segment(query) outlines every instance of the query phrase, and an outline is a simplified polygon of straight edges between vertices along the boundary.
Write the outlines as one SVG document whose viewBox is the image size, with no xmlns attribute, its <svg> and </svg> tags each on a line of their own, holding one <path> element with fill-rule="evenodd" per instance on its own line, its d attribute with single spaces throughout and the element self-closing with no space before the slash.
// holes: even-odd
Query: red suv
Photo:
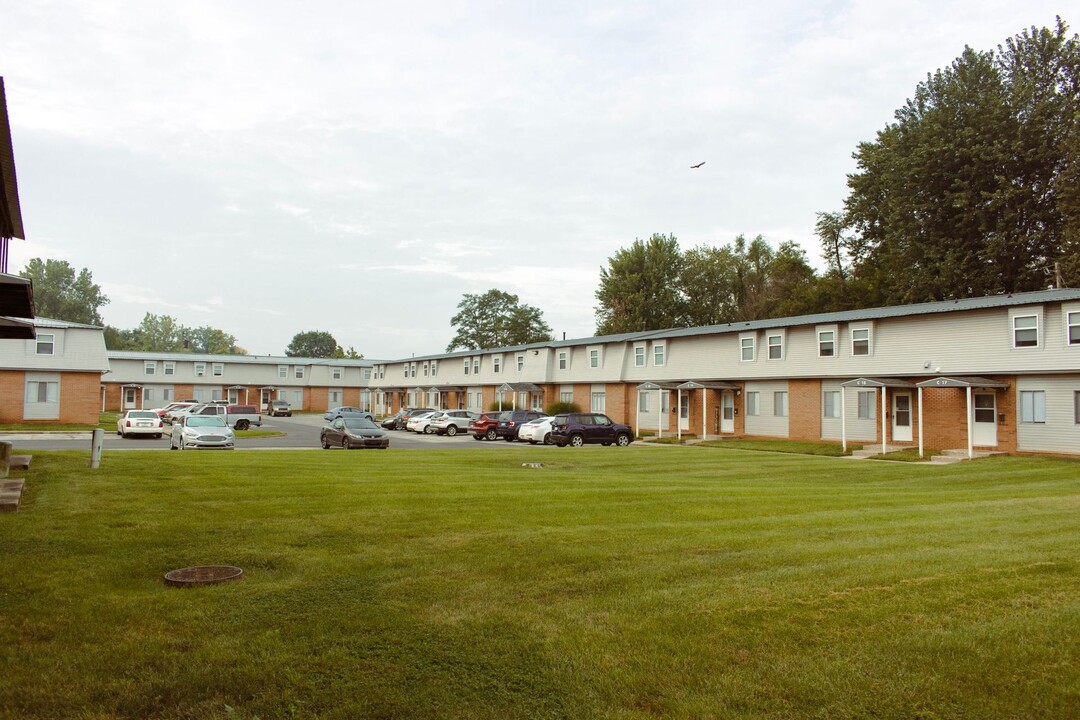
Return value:
<svg viewBox="0 0 1080 720">
<path fill-rule="evenodd" d="M 468 431 L 477 440 L 494 440 L 498 437 L 496 428 L 498 423 L 499 413 L 494 411 L 493 413 L 484 413 L 478 418 L 470 420 L 468 427 Z"/>
</svg>

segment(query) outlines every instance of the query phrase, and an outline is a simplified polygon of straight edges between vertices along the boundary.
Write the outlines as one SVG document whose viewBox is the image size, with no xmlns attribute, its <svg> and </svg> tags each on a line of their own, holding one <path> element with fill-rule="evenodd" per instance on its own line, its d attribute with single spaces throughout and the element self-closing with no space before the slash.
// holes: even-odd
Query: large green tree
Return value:
<svg viewBox="0 0 1080 720">
<path fill-rule="evenodd" d="M 35 311 L 38 316 L 98 326 L 104 325 L 99 309 L 110 301 L 94 282 L 90 271 L 84 268 L 77 273 L 67 261 L 51 259 L 34 258 L 29 261 L 19 275 L 32 281 Z"/>
<path fill-rule="evenodd" d="M 307 331 L 295 334 L 285 352 L 287 356 L 295 357 L 328 358 L 334 357 L 339 346 L 332 334 L 327 331 Z"/>
<path fill-rule="evenodd" d="M 1076 254 L 1076 242 L 1067 229 L 1076 226 L 1076 208 L 1063 198 L 1063 177 L 1076 176 L 1076 136 L 1080 129 L 1080 39 L 1059 19 L 1055 28 L 1030 29 L 1010 39 L 995 51 L 978 52 L 968 47 L 948 68 L 929 75 L 874 142 L 862 143 L 855 154 L 859 170 L 849 177 L 850 194 L 845 202 L 845 226 L 855 232 L 839 244 L 852 258 L 855 274 L 867 281 L 873 303 L 904 303 L 1038 289 L 1047 286 L 1047 268 Z"/>
<path fill-rule="evenodd" d="M 597 334 L 602 335 L 677 327 L 683 325 L 686 312 L 686 300 L 680 290 L 678 280 L 683 270 L 683 258 L 675 235 L 653 234 L 646 242 L 637 238 L 630 247 L 621 249 L 607 261 L 609 266 L 600 270 L 600 284 L 595 293 L 598 304 L 596 308 Z"/>
<path fill-rule="evenodd" d="M 479 349 L 503 347 L 546 341 L 552 339 L 552 329 L 544 320 L 540 310 L 529 305 L 520 303 L 518 296 L 494 288 L 481 295 L 465 294 L 457 307 L 458 311 L 449 322 L 458 330 L 447 347 L 447 353 L 459 349 Z"/>
<path fill-rule="evenodd" d="M 106 325 L 105 332 L 106 347 L 111 350 L 137 350 L 153 352 L 224 354 L 247 354 L 246 350 L 237 346 L 236 337 L 219 329 L 208 326 L 193 328 L 186 327 L 171 316 L 146 313 L 138 326 L 129 330 L 123 330 Z"/>
</svg>

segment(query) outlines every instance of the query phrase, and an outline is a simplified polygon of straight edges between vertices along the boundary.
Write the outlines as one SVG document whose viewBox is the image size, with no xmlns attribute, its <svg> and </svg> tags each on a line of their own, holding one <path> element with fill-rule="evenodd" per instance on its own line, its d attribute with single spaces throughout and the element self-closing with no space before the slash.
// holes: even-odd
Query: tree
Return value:
<svg viewBox="0 0 1080 720">
<path fill-rule="evenodd" d="M 684 319 L 687 326 L 705 326 L 732 322 L 740 315 L 735 290 L 737 279 L 736 269 L 737 261 L 735 255 L 730 247 L 699 246 L 688 251 L 683 256 L 683 266 L 678 285 L 685 297 L 692 298 L 692 302 L 687 302 Z"/>
<path fill-rule="evenodd" d="M 297 333 L 293 338 L 285 352 L 287 356 L 294 357 L 327 358 L 334 357 L 339 344 L 328 331 L 308 331 Z"/>
<path fill-rule="evenodd" d="M 333 355 L 334 358 L 347 359 L 363 359 L 363 354 L 357 352 L 354 346 L 350 346 L 347 351 L 339 345 L 338 345 Z"/>
<path fill-rule="evenodd" d="M 196 328 L 187 328 L 171 316 L 146 313 L 138 326 L 130 330 L 122 330 L 107 325 L 104 331 L 106 346 L 109 350 L 139 350 L 153 352 L 185 352 L 211 354 L 247 354 L 246 350 L 237 346 L 235 337 L 221 330 L 207 326 Z"/>
<path fill-rule="evenodd" d="M 1076 224 L 1076 207 L 1059 196 L 1066 184 L 1060 180 L 1076 165 L 1075 139 L 1080 130 L 1080 41 L 1059 18 L 1056 28 L 1024 31 L 993 52 L 977 52 L 969 48 L 946 69 L 930 74 L 874 142 L 861 143 L 855 155 L 859 171 L 849 177 L 850 194 L 845 202 L 845 227 L 856 232 L 844 244 L 853 261 L 854 276 L 863 279 L 874 294 L 862 303 L 889 304 L 1032 290 L 1047 287 L 1046 268 L 1077 253 L 1077 241 L 1067 230 Z"/>
<path fill-rule="evenodd" d="M 447 353 L 458 349 L 481 349 L 502 347 L 546 341 L 552 339 L 552 331 L 545 321 L 539 309 L 519 302 L 518 296 L 495 289 L 491 289 L 482 295 L 465 294 L 458 306 L 458 313 L 451 318 L 450 324 L 458 329 L 447 348 Z"/>
<path fill-rule="evenodd" d="M 677 240 L 673 235 L 653 234 L 647 242 L 637 238 L 629 248 L 622 248 L 608 262 L 608 268 L 601 268 L 600 285 L 595 294 L 598 304 L 596 308 L 597 334 L 602 335 L 677 327 L 683 324 L 686 311 L 686 301 L 679 289 L 679 278 L 682 272 L 683 260 Z"/>
<path fill-rule="evenodd" d="M 29 261 L 19 276 L 32 280 L 35 314 L 44 317 L 97 326 L 104 324 L 99 312 L 100 308 L 110 301 L 93 281 L 91 272 L 84 267 L 77 275 L 68 261 L 34 258 Z"/>
<path fill-rule="evenodd" d="M 187 342 L 187 349 L 194 353 L 247 355 L 246 350 L 237 346 L 237 340 L 234 336 L 219 329 L 208 326 L 203 326 L 195 329 L 182 328 L 183 342 Z"/>
</svg>

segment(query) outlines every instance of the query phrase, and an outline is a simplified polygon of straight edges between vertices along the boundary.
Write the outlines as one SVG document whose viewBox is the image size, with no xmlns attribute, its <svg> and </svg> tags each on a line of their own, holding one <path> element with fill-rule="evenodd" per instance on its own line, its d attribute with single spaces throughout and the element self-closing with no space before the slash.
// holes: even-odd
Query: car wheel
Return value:
<svg viewBox="0 0 1080 720">
<path fill-rule="evenodd" d="M 630 443 L 630 437 L 624 433 L 620 433 L 616 439 L 616 444 L 620 447 L 627 447 Z"/>
<path fill-rule="evenodd" d="M 551 436 L 550 432 L 546 433 L 543 439 L 543 444 L 546 445 L 551 445 L 552 443 Z"/>
<path fill-rule="evenodd" d="M 445 429 L 445 434 L 451 437 L 455 437 L 458 431 L 456 425 L 451 424 Z"/>
<path fill-rule="evenodd" d="M 341 445 L 342 449 L 347 450 L 351 449 L 351 443 L 347 437 L 343 437 L 341 441 Z"/>
<path fill-rule="evenodd" d="M 473 434 L 474 439 L 478 441 L 484 440 L 484 436 L 477 434 Z"/>
<path fill-rule="evenodd" d="M 575 434 L 570 436 L 569 444 L 574 447 L 580 447 L 584 445 L 584 440 L 582 435 L 578 434 Z"/>
<path fill-rule="evenodd" d="M 235 429 L 243 431 L 249 429 L 250 424 L 248 420 L 239 420 L 236 424 Z"/>
<path fill-rule="evenodd" d="M 606 447 L 611 445 L 613 443 L 609 442 L 605 442 L 607 441 L 603 442 L 602 441 L 601 445 Z"/>
<path fill-rule="evenodd" d="M 118 432 L 121 437 L 126 439 L 126 435 L 122 429 Z"/>
<path fill-rule="evenodd" d="M 423 433 L 427 435 L 433 434 L 434 432 L 434 428 L 433 428 L 429 425 L 424 428 Z"/>
<path fill-rule="evenodd" d="M 529 441 L 528 441 L 530 445 L 536 445 L 538 441 L 530 439 Z"/>
<path fill-rule="evenodd" d="M 182 436 L 179 442 L 179 446 L 178 449 L 181 450 L 186 450 L 185 442 Z"/>
<path fill-rule="evenodd" d="M 118 428 L 116 432 L 117 435 L 122 437 L 122 431 Z"/>
<path fill-rule="evenodd" d="M 330 448 L 330 444 L 327 439 L 325 435 L 322 435 L 320 439 L 321 441 L 321 445 L 323 449 L 328 449 Z"/>
<path fill-rule="evenodd" d="M 503 438 L 506 442 L 512 442 L 516 439 L 512 436 L 508 435 Z"/>
<path fill-rule="evenodd" d="M 493 428 L 487 431 L 485 436 L 487 440 L 492 441 L 497 439 L 497 431 Z"/>
<path fill-rule="evenodd" d="M 178 448 L 170 443 L 170 450 L 178 450 Z"/>
<path fill-rule="evenodd" d="M 154 437 L 156 439 L 161 439 L 163 436 L 162 432 L 157 434 L 155 434 Z"/>
</svg>

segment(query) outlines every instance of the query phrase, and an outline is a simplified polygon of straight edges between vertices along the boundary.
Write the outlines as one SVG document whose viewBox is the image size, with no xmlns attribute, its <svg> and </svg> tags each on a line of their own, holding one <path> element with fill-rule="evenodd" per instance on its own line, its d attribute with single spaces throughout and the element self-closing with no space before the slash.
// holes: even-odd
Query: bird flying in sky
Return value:
<svg viewBox="0 0 1080 720">
<path fill-rule="evenodd" d="M 699 168 L 705 164 L 705 160 L 695 165 L 689 166 L 692 168 L 690 169 L 695 169 Z"/>
</svg>

